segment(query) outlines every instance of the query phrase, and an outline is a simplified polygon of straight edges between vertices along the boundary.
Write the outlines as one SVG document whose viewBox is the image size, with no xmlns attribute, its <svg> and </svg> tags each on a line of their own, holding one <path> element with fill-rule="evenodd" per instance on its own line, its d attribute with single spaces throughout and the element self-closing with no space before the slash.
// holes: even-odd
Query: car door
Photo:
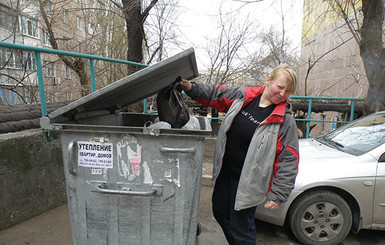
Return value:
<svg viewBox="0 0 385 245">
<path fill-rule="evenodd" d="M 379 159 L 377 167 L 377 175 L 375 185 L 375 190 L 373 206 L 373 228 L 385 228 L 385 215 L 383 215 L 385 212 L 385 191 L 384 193 L 385 187 L 385 153 L 383 153 Z"/>
</svg>

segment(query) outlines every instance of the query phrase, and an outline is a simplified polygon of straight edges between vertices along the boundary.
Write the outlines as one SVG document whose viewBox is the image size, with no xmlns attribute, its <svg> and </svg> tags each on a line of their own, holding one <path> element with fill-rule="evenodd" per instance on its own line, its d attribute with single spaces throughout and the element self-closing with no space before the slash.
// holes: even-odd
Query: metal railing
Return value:
<svg viewBox="0 0 385 245">
<path fill-rule="evenodd" d="M 348 123 L 354 120 L 354 114 L 355 102 L 358 101 L 363 101 L 364 99 L 360 98 L 356 98 L 334 97 L 327 97 L 307 96 L 290 96 L 290 98 L 295 99 L 309 100 L 307 112 L 307 118 L 303 119 L 297 118 L 294 119 L 297 121 L 303 121 L 307 122 L 306 125 L 306 133 L 305 137 L 309 139 L 310 133 L 310 123 L 313 122 L 334 123 Z M 340 100 L 351 101 L 350 110 L 350 119 L 349 121 L 327 120 L 311 119 L 312 108 L 313 100 Z M 217 123 L 218 121 L 223 119 L 223 117 L 210 116 L 209 119 L 212 120 Z"/>
<path fill-rule="evenodd" d="M 310 132 L 310 123 L 313 122 L 317 122 L 338 123 L 347 123 L 354 120 L 354 114 L 355 102 L 357 101 L 361 101 L 364 99 L 360 98 L 353 98 L 333 97 L 326 97 L 306 96 L 292 96 L 289 98 L 296 99 L 300 99 L 309 100 L 307 114 L 307 118 L 305 119 L 299 119 L 297 118 L 294 120 L 299 121 L 303 121 L 307 122 L 306 125 L 306 138 L 309 138 Z M 311 119 L 312 106 L 313 100 L 340 100 L 351 101 L 350 116 L 350 120 L 348 121 L 339 121 L 323 120 Z"/>
<path fill-rule="evenodd" d="M 67 56 L 89 59 L 90 63 L 91 92 L 94 92 L 96 90 L 95 81 L 94 60 L 99 60 L 111 62 L 118 63 L 133 65 L 143 67 L 147 67 L 148 65 L 140 63 L 123 60 L 115 59 L 92 55 L 78 53 L 60 50 L 51 49 L 24 45 L 12 43 L 4 42 L 0 42 L 0 47 L 29 51 L 35 52 L 35 59 L 39 90 L 39 94 L 41 106 L 41 111 L 43 117 L 47 115 L 47 109 L 44 85 L 42 68 L 41 53 L 46 53 Z"/>
<path fill-rule="evenodd" d="M 4 42 L 0 42 L 0 47 L 3 47 L 12 49 L 16 49 L 35 52 L 37 73 L 41 106 L 42 115 L 43 117 L 47 115 L 47 108 L 46 101 L 43 78 L 41 58 L 41 53 L 45 53 L 75 57 L 89 59 L 90 63 L 91 91 L 94 92 L 96 88 L 95 83 L 94 60 L 100 60 L 110 62 L 126 64 L 138 66 L 142 67 L 146 67 L 149 65 L 123 60 L 115 59 L 92 55 L 78 53 L 59 50 L 23 45 L 12 43 Z M 350 121 L 339 121 L 321 120 L 311 119 L 312 104 L 313 100 L 344 100 L 351 101 L 350 120 L 351 122 L 353 120 L 355 103 L 357 101 L 361 101 L 364 99 L 358 98 L 325 97 L 307 96 L 291 96 L 291 98 L 296 99 L 300 99 L 309 100 L 307 115 L 307 119 L 296 119 L 296 121 L 307 121 L 306 130 L 306 138 L 308 138 L 310 133 L 310 123 L 313 122 L 344 123 L 348 123 Z M 147 112 L 147 101 L 148 100 L 144 99 L 144 112 Z M 211 117 L 210 119 L 215 120 L 219 120 L 224 118 L 221 117 Z"/>
</svg>

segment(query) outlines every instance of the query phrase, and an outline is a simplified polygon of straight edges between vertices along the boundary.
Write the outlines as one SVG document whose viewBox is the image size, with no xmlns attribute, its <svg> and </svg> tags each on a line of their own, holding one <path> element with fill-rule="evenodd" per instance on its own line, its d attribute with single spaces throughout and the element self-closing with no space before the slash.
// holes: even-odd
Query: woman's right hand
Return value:
<svg viewBox="0 0 385 245">
<path fill-rule="evenodd" d="M 188 81 L 184 79 L 182 79 L 180 83 L 180 84 L 182 88 L 185 92 L 189 92 L 192 88 L 192 86 L 191 82 Z"/>
</svg>

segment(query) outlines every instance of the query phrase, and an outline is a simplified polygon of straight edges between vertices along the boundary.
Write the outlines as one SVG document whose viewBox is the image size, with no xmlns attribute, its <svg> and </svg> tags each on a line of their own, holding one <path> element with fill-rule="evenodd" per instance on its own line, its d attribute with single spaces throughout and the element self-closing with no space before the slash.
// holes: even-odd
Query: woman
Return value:
<svg viewBox="0 0 385 245">
<path fill-rule="evenodd" d="M 286 201 L 293 188 L 297 172 L 298 160 L 298 144 L 297 127 L 287 100 L 291 94 L 295 92 L 297 80 L 295 72 L 287 65 L 283 64 L 275 68 L 267 78 L 265 85 L 251 88 L 230 88 L 219 85 L 213 86 L 194 83 L 183 79 L 181 85 L 183 89 L 191 98 L 204 105 L 214 107 L 220 112 L 226 112 L 218 134 L 214 160 L 213 179 L 215 183 L 212 199 L 214 217 L 220 225 L 229 244 L 256 244 L 256 236 L 254 216 L 257 206 L 264 203 L 264 208 L 277 209 L 281 203 Z"/>
</svg>

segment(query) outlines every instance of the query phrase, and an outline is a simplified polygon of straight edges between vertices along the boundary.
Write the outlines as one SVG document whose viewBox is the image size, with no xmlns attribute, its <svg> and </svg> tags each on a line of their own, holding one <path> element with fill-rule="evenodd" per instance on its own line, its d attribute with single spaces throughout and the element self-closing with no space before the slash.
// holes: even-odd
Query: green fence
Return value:
<svg viewBox="0 0 385 245">
<path fill-rule="evenodd" d="M 344 123 L 346 123 L 353 120 L 355 103 L 354 102 L 364 100 L 359 98 L 326 97 L 304 96 L 291 96 L 291 98 L 296 99 L 303 99 L 309 101 L 306 119 L 295 119 L 298 121 L 307 121 L 306 130 L 306 138 L 308 138 L 310 133 L 310 123 L 313 122 Z M 35 53 L 36 60 L 35 58 L 36 65 L 39 89 L 39 93 L 41 105 L 41 111 L 43 117 L 47 115 L 47 108 L 46 101 L 43 78 L 41 58 L 41 53 L 45 53 L 75 57 L 89 59 L 90 65 L 91 91 L 94 92 L 95 90 L 95 83 L 94 60 L 98 60 L 125 64 L 143 67 L 149 66 L 144 64 L 129 61 L 109 58 L 85 54 L 52 49 L 36 47 L 29 46 L 5 42 L 0 42 L 0 47 L 36 52 Z M 350 120 L 348 121 L 339 121 L 321 120 L 311 119 L 312 103 L 314 99 L 331 100 L 340 100 L 351 101 Z M 144 100 L 144 112 L 147 113 L 147 100 Z M 218 117 L 213 117 L 210 119 L 214 120 L 223 119 Z"/>
<path fill-rule="evenodd" d="M 47 115 L 47 109 L 43 78 L 42 66 L 41 57 L 41 53 L 46 53 L 60 55 L 89 59 L 90 65 L 91 90 L 93 93 L 96 87 L 95 83 L 94 60 L 98 60 L 110 62 L 119 63 L 137 66 L 144 67 L 149 66 L 144 64 L 128 61 L 122 60 L 103 57 L 85 54 L 78 53 L 59 50 L 29 46 L 12 43 L 4 42 L 0 42 L 0 47 L 2 47 L 27 51 L 31 51 L 35 52 L 35 58 L 37 75 L 38 79 L 39 91 L 42 115 L 43 117 Z"/>
<path fill-rule="evenodd" d="M 355 102 L 357 101 L 361 101 L 364 99 L 358 98 L 353 98 L 333 97 L 326 97 L 306 96 L 291 96 L 290 98 L 296 99 L 300 99 L 309 100 L 307 114 L 307 118 L 305 119 L 296 119 L 296 121 L 303 121 L 307 122 L 306 125 L 306 138 L 309 138 L 310 132 L 310 123 L 312 122 L 316 122 L 337 123 L 347 123 L 353 120 L 354 118 L 354 114 Z M 323 120 L 311 119 L 311 115 L 312 109 L 313 100 L 339 100 L 350 101 L 351 103 L 350 114 L 349 121 L 339 121 Z"/>
</svg>

